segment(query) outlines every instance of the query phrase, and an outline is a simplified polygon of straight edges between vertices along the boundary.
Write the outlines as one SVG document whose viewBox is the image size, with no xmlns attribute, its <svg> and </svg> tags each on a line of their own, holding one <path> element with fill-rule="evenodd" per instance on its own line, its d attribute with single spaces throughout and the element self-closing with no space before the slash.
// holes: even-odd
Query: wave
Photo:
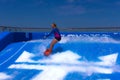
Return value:
<svg viewBox="0 0 120 80">
<path fill-rule="evenodd" d="M 120 43 L 120 41 L 118 40 L 116 40 L 109 35 L 103 34 L 102 35 L 98 34 L 90 34 L 92 35 L 84 34 L 80 35 L 82 34 L 78 35 L 77 33 L 76 35 L 74 34 L 70 34 L 66 36 L 64 35 L 62 35 L 62 41 L 61 39 L 60 43 L 72 42 L 76 41 L 74 42 L 78 41 L 76 42 L 94 42 L 107 43 Z"/>
<path fill-rule="evenodd" d="M 117 40 L 110 35 L 108 34 L 101 34 L 97 33 L 99 34 L 70 34 L 66 35 L 64 34 L 60 35 L 62 36 L 61 42 L 60 40 L 60 43 L 73 42 L 94 42 L 107 43 L 120 43 L 120 40 Z M 27 41 L 30 42 L 49 42 L 50 44 L 50 42 L 53 38 L 54 37 L 50 37 L 46 39 L 41 38 L 36 40 Z M 117 35 L 117 33 L 113 34 L 116 35 Z"/>
</svg>

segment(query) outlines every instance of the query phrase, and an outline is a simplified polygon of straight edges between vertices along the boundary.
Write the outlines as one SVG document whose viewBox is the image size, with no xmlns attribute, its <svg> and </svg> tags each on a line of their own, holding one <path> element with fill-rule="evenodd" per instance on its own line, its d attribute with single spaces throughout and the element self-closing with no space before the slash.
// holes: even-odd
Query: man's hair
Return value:
<svg viewBox="0 0 120 80">
<path fill-rule="evenodd" d="M 52 24 L 56 27 L 58 26 L 54 23 Z"/>
</svg>

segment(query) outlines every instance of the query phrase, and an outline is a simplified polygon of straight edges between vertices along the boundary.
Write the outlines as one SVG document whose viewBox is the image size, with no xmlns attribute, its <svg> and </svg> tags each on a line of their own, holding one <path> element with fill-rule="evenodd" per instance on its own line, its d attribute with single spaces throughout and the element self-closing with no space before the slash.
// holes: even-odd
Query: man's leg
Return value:
<svg viewBox="0 0 120 80">
<path fill-rule="evenodd" d="M 55 44 L 59 41 L 57 39 L 53 39 L 50 45 L 50 48 L 49 48 L 51 52 L 54 46 L 54 44 Z"/>
</svg>

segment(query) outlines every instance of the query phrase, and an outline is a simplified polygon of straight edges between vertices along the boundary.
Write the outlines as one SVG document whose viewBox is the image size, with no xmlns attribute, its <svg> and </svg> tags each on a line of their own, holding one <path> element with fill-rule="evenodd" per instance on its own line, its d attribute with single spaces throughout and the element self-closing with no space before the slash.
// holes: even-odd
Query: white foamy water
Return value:
<svg viewBox="0 0 120 80">
<path fill-rule="evenodd" d="M 54 54 L 55 55 L 52 55 L 47 58 L 43 59 L 39 59 L 38 61 L 32 60 L 32 57 L 35 57 L 34 53 L 30 53 L 26 51 L 24 51 L 20 57 L 15 61 L 18 62 L 23 62 L 23 64 L 14 64 L 9 67 L 11 69 L 25 69 L 29 70 L 27 69 L 34 70 L 43 70 L 43 71 L 39 73 L 31 79 L 34 80 L 50 80 L 48 79 L 53 80 L 63 80 L 66 75 L 70 72 L 76 72 L 85 73 L 85 76 L 90 76 L 94 73 L 111 74 L 115 71 L 114 70 L 112 66 L 115 66 L 116 61 L 118 54 L 119 53 L 116 53 L 109 55 L 97 57 L 102 60 L 98 62 L 81 61 L 77 60 L 81 58 L 81 56 L 73 52 L 68 50 L 68 51 L 63 52 Z M 37 63 L 39 64 L 25 64 L 25 62 L 32 63 Z M 40 65 L 39 63 L 43 63 L 46 65 Z"/>
<path fill-rule="evenodd" d="M 12 76 L 8 75 L 5 73 L 0 72 L 0 80 L 11 80 L 12 78 Z"/>
<path fill-rule="evenodd" d="M 86 34 L 82 35 L 78 35 L 70 34 L 66 36 L 62 36 L 62 38 L 60 42 L 61 43 L 72 42 L 76 41 L 89 42 L 94 42 L 107 43 L 120 43 L 120 41 L 118 41 L 112 38 L 108 35 L 105 35 L 105 34 L 101 36 L 101 35 L 98 34 L 94 35 L 88 35 Z"/>
</svg>

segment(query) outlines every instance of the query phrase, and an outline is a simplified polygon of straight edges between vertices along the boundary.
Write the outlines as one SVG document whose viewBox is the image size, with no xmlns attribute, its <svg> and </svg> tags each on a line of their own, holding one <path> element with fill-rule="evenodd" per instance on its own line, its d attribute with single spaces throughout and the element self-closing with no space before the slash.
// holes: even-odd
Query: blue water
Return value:
<svg viewBox="0 0 120 80">
<path fill-rule="evenodd" d="M 97 36 L 99 35 L 91 36 L 87 35 L 83 34 L 85 35 L 73 35 L 63 36 L 61 41 L 55 45 L 53 51 L 51 55 L 47 57 L 43 55 L 44 50 L 49 47 L 49 45 L 52 39 L 45 39 L 35 40 L 24 42 L 13 43 L 9 45 L 0 52 L 0 80 L 119 80 L 120 76 L 120 54 L 119 56 L 120 50 L 120 42 L 108 36 Z"/>
</svg>

